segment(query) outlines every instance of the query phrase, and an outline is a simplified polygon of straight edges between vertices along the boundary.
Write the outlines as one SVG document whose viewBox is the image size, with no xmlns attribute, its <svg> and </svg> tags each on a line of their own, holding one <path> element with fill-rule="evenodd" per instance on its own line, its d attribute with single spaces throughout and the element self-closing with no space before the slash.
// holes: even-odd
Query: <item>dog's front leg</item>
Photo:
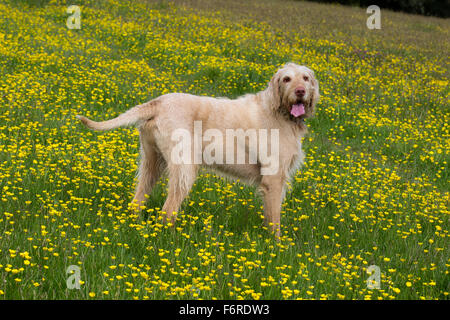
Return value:
<svg viewBox="0 0 450 320">
<path fill-rule="evenodd" d="M 280 221 L 280 217 L 281 205 L 283 200 L 285 181 L 284 177 L 277 175 L 267 175 L 263 176 L 260 187 L 261 187 L 264 199 L 264 214 L 266 223 L 279 240 L 281 226 Z"/>
</svg>

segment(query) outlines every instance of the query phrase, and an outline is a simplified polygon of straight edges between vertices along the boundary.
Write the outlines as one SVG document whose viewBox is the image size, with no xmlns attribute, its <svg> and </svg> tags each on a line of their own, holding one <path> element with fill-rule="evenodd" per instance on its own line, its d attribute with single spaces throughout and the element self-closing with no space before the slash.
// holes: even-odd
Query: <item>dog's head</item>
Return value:
<svg viewBox="0 0 450 320">
<path fill-rule="evenodd" d="M 288 63 L 278 70 L 269 83 L 268 90 L 271 102 L 271 106 L 274 110 L 286 115 L 292 119 L 301 119 L 313 116 L 315 111 L 315 106 L 319 99 L 319 85 L 314 73 L 310 68 L 292 63 Z"/>
</svg>

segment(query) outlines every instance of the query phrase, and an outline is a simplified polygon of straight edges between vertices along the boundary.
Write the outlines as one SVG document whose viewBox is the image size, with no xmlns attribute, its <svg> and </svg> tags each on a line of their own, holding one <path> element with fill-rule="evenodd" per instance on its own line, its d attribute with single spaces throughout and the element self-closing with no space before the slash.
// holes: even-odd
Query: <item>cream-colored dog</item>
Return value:
<svg viewBox="0 0 450 320">
<path fill-rule="evenodd" d="M 135 107 L 113 119 L 101 122 L 96 122 L 82 116 L 77 116 L 87 127 L 96 130 L 106 130 L 129 125 L 136 125 L 140 134 L 140 162 L 137 187 L 133 203 L 139 209 L 166 168 L 169 176 L 168 196 L 162 209 L 166 214 L 164 221 L 176 222 L 174 214 L 178 211 L 183 200 L 189 192 L 196 178 L 199 167 L 204 166 L 248 183 L 258 185 L 264 197 L 264 214 L 266 222 L 278 237 L 280 233 L 280 214 L 286 183 L 303 162 L 304 154 L 301 148 L 301 140 L 307 130 L 304 119 L 313 115 L 316 104 L 319 98 L 319 85 L 312 70 L 289 62 L 275 74 L 264 91 L 234 99 L 205 97 L 179 93 L 167 94 Z M 231 130 L 247 134 L 236 146 L 229 141 L 215 141 L 215 151 L 211 153 L 211 145 L 202 146 L 198 136 L 209 132 L 208 137 L 203 136 L 203 141 L 217 140 L 227 134 Z M 180 139 L 173 138 L 180 132 L 189 133 L 193 139 L 192 143 L 183 142 L 185 156 L 182 161 L 174 155 L 174 150 L 180 151 Z M 263 153 L 269 151 L 277 155 L 275 171 L 272 164 L 263 158 Z M 244 151 L 246 162 L 230 163 L 239 151 Z M 261 144 L 262 136 L 271 133 L 279 139 L 267 139 L 266 144 Z M 257 149 L 250 145 L 255 137 L 260 141 Z M 200 152 L 195 149 L 195 145 L 200 146 Z M 200 162 L 196 158 L 200 153 Z"/>
</svg>

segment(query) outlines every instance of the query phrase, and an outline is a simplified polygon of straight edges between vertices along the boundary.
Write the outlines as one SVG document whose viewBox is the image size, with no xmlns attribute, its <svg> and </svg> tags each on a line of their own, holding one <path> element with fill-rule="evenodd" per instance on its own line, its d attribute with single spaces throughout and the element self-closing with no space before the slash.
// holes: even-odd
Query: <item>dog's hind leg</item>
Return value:
<svg viewBox="0 0 450 320">
<path fill-rule="evenodd" d="M 196 178 L 198 169 L 197 165 L 175 165 L 171 164 L 169 168 L 168 196 L 162 209 L 162 210 L 166 215 L 163 222 L 168 222 L 175 223 L 175 218 L 174 213 L 177 213 L 180 207 L 182 202 L 189 192 Z"/>
<path fill-rule="evenodd" d="M 138 175 L 138 180 L 134 198 L 132 204 L 136 212 L 139 212 L 143 207 L 146 201 L 146 197 L 150 195 L 152 189 L 164 171 L 165 163 L 163 158 L 152 143 L 152 137 L 148 137 L 141 131 L 140 138 L 140 161 Z"/>
</svg>

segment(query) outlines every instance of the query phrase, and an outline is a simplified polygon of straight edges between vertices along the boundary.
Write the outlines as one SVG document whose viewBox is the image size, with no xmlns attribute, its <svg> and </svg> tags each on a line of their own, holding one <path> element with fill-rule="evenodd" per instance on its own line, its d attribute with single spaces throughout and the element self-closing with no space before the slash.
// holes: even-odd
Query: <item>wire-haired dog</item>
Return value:
<svg viewBox="0 0 450 320">
<path fill-rule="evenodd" d="M 234 99 L 203 97 L 179 93 L 167 94 L 135 107 L 113 119 L 101 122 L 96 122 L 82 116 L 77 116 L 87 127 L 96 130 L 106 130 L 129 125 L 137 125 L 140 135 L 140 152 L 141 156 L 136 191 L 133 202 L 137 208 L 141 207 L 164 170 L 168 170 L 169 179 L 168 196 L 162 209 L 166 214 L 165 220 L 174 223 L 176 213 L 195 180 L 200 166 L 205 166 L 231 177 L 238 178 L 245 182 L 258 185 L 264 197 L 264 212 L 265 220 L 278 237 L 280 233 L 280 214 L 286 183 L 303 162 L 304 154 L 301 148 L 301 139 L 307 131 L 304 119 L 313 115 L 319 96 L 319 85 L 312 70 L 289 62 L 275 73 L 266 90 Z M 216 139 L 232 130 L 246 133 L 237 146 L 227 141 L 216 141 L 214 154 L 205 146 L 201 146 L 200 150 L 195 150 L 196 142 L 184 144 L 185 149 L 183 161 L 174 156 L 174 149 L 179 150 L 180 142 L 173 136 L 181 131 L 189 133 L 195 141 L 200 133 L 205 141 L 205 135 L 209 130 L 208 140 Z M 278 133 L 278 139 L 269 139 L 264 146 L 260 143 L 257 149 L 251 145 L 251 137 L 262 138 L 264 130 Z M 275 169 L 262 155 L 268 150 L 278 150 Z M 244 154 L 246 159 L 255 161 L 234 162 L 224 160 L 233 159 L 241 150 Z M 194 158 L 200 154 L 200 161 Z"/>
</svg>

